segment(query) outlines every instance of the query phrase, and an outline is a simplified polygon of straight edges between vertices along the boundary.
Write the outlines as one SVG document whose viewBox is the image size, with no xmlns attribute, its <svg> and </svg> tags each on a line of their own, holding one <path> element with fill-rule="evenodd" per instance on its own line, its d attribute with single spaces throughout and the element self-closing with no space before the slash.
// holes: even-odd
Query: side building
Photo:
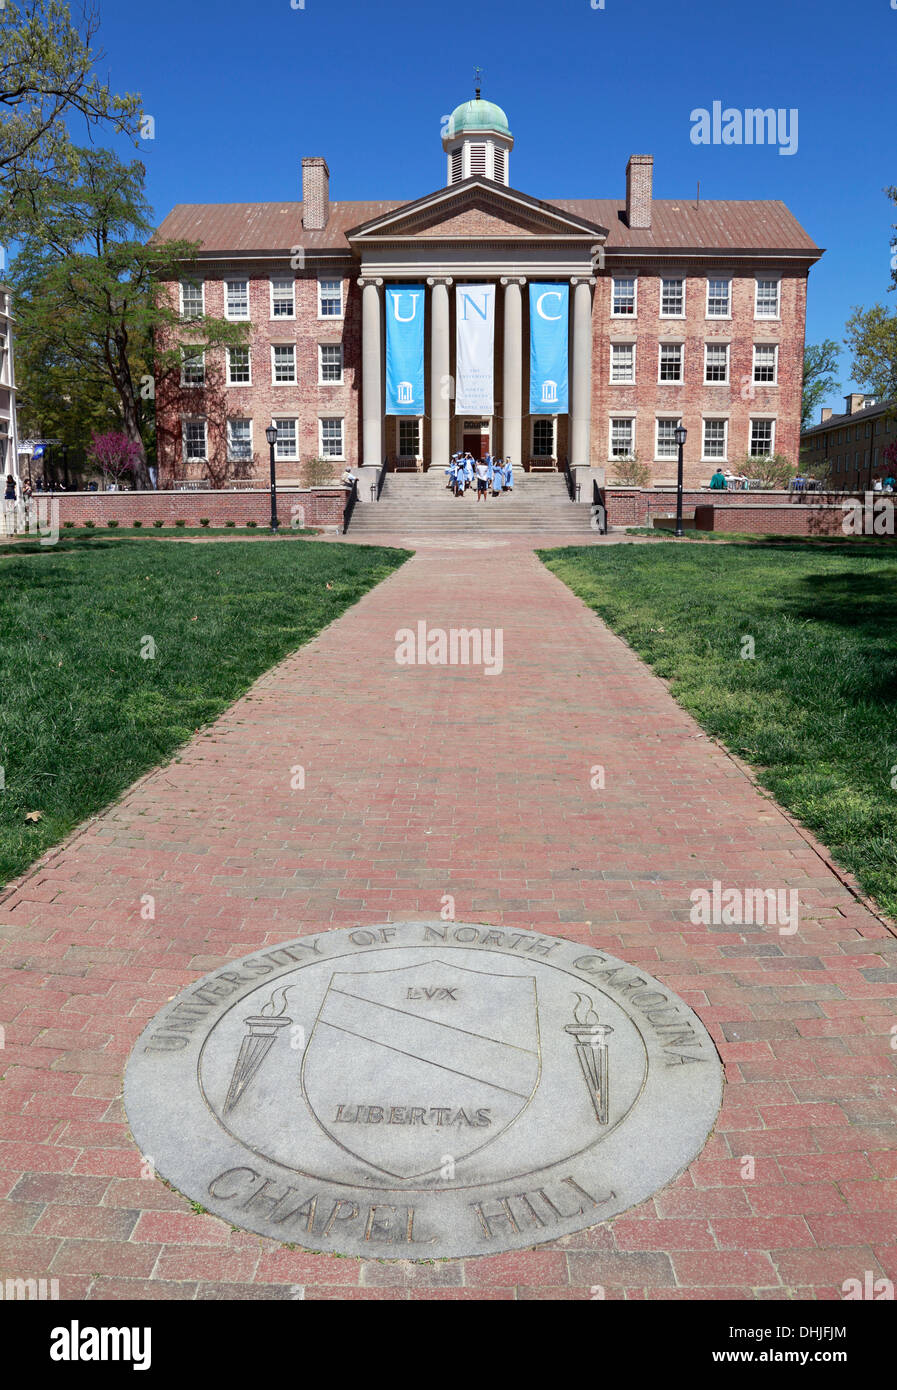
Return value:
<svg viewBox="0 0 897 1390">
<path fill-rule="evenodd" d="M 833 489 L 851 491 L 871 489 L 875 479 L 897 474 L 897 458 L 885 453 L 897 446 L 897 401 L 879 402 L 875 397 L 860 393 L 851 393 L 845 397 L 845 411 L 835 415 L 829 407 L 822 409 L 820 423 L 805 428 L 801 435 L 800 466 L 809 477 L 817 476 Z"/>
</svg>

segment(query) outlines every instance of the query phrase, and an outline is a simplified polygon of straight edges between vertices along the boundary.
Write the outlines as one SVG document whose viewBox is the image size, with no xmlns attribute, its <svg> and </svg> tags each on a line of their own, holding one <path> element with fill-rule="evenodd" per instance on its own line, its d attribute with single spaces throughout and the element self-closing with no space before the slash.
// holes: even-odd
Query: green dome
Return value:
<svg viewBox="0 0 897 1390">
<path fill-rule="evenodd" d="M 483 131 L 493 129 L 510 136 L 507 115 L 497 104 L 481 99 L 474 99 L 463 103 L 456 108 L 452 114 L 449 129 L 450 133 L 455 136 L 468 131 Z"/>
</svg>

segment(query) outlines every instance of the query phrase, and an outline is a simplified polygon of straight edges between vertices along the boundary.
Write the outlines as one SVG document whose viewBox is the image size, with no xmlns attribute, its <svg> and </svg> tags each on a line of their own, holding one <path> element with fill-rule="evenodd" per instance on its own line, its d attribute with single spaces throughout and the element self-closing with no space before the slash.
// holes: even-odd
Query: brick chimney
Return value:
<svg viewBox="0 0 897 1390">
<path fill-rule="evenodd" d="M 863 409 L 866 402 L 866 398 L 864 393 L 851 393 L 845 397 L 846 405 L 846 413 L 852 415 Z"/>
<path fill-rule="evenodd" d="M 310 230 L 319 230 L 326 227 L 329 219 L 329 168 L 325 158 L 320 156 L 302 158 L 303 194 L 303 228 Z"/>
<path fill-rule="evenodd" d="M 833 413 L 831 408 L 822 408 L 821 410 L 820 423 L 824 423 L 830 419 Z"/>
<path fill-rule="evenodd" d="M 631 155 L 627 164 L 626 175 L 626 212 L 628 227 L 636 229 L 647 229 L 651 227 L 653 168 L 653 155 Z"/>
</svg>

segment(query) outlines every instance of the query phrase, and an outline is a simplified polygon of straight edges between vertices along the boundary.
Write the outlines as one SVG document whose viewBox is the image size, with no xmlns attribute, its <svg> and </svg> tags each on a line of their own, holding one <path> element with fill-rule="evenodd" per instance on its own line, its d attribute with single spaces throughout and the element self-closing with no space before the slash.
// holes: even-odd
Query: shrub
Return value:
<svg viewBox="0 0 897 1390">
<path fill-rule="evenodd" d="M 162 528 L 164 524 L 164 521 L 160 519 L 155 519 L 152 524 L 156 528 Z"/>
<path fill-rule="evenodd" d="M 118 528 L 120 523 L 118 519 L 110 519 L 107 524 L 109 528 Z"/>
<path fill-rule="evenodd" d="M 200 527 L 208 527 L 210 524 L 210 518 L 200 518 Z"/>
<path fill-rule="evenodd" d="M 67 529 L 73 528 L 76 522 L 69 520 L 63 522 L 63 527 Z"/>
<path fill-rule="evenodd" d="M 229 528 L 235 527 L 235 521 L 231 520 L 225 521 L 225 526 Z"/>
<path fill-rule="evenodd" d="M 186 519 L 176 519 L 174 523 L 176 527 L 182 528 L 186 526 Z"/>
<path fill-rule="evenodd" d="M 132 523 L 133 528 L 140 528 L 144 525 L 142 520 L 134 520 Z"/>
<path fill-rule="evenodd" d="M 83 524 L 87 528 L 91 528 L 91 529 L 95 527 L 95 521 L 91 519 L 86 519 Z"/>
<path fill-rule="evenodd" d="M 786 489 L 796 473 L 796 468 L 785 455 L 777 452 L 774 456 L 754 457 L 747 455 L 736 465 L 736 471 L 754 482 L 762 489 Z"/>
<path fill-rule="evenodd" d="M 634 452 L 630 457 L 615 459 L 611 481 L 611 485 L 645 488 L 650 485 L 651 477 L 651 471 L 648 465 L 641 463 L 638 453 Z"/>
<path fill-rule="evenodd" d="M 247 528 L 256 528 L 258 524 L 256 520 L 251 519 L 246 522 Z"/>
</svg>

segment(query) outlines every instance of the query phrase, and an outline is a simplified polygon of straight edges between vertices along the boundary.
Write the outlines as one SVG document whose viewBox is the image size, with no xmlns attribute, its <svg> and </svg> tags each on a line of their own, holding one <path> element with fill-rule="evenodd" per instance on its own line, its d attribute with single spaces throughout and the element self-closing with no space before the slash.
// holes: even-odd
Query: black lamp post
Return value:
<svg viewBox="0 0 897 1390">
<path fill-rule="evenodd" d="M 678 538 L 684 535 L 683 525 L 683 482 L 684 448 L 687 436 L 687 431 L 680 423 L 675 429 L 675 436 L 678 447 L 677 508 L 675 534 Z"/>
<path fill-rule="evenodd" d="M 265 431 L 266 439 L 269 445 L 270 457 L 270 477 L 271 515 L 270 528 L 273 534 L 278 531 L 278 522 L 276 502 L 275 450 L 278 435 L 278 431 L 276 426 L 272 424 Z"/>
</svg>

